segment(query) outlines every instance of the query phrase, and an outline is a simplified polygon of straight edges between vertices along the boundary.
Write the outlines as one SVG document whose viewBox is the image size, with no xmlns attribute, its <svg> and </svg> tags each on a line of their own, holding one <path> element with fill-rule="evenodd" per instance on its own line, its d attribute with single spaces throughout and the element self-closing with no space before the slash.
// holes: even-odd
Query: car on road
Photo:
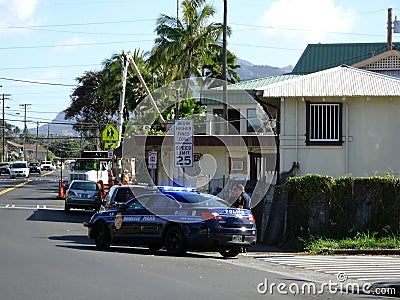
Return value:
<svg viewBox="0 0 400 300">
<path fill-rule="evenodd" d="M 97 211 L 100 209 L 102 201 L 101 196 L 102 191 L 100 187 L 97 182 L 93 181 L 85 180 L 73 180 L 66 191 L 64 207 L 64 211 L 69 214 L 71 208 L 86 209 L 93 209 Z"/>
<path fill-rule="evenodd" d="M 30 173 L 36 173 L 41 174 L 41 172 L 40 163 L 38 162 L 30 162 L 29 165 Z"/>
<path fill-rule="evenodd" d="M 40 165 L 40 167 L 42 171 L 45 170 L 51 170 L 53 169 L 53 165 L 52 165 L 51 161 L 42 161 Z"/>
<path fill-rule="evenodd" d="M 158 187 L 156 192 L 146 193 L 135 196 L 124 204 L 118 204 L 116 208 L 108 209 L 95 213 L 84 226 L 88 227 L 88 238 L 94 239 L 97 249 L 108 249 L 112 244 L 119 243 L 130 244 L 138 246 L 145 246 L 154 251 L 164 247 L 169 255 L 182 255 L 188 250 L 199 250 L 218 251 L 223 257 L 235 257 L 241 252 L 242 248 L 250 247 L 256 243 L 256 227 L 255 220 L 250 210 L 231 208 L 227 202 L 216 196 L 185 189 L 178 189 L 174 187 Z"/>
<path fill-rule="evenodd" d="M 0 176 L 1 174 L 5 174 L 9 175 L 10 173 L 10 163 L 8 162 L 1 162 L 0 165 Z"/>
<path fill-rule="evenodd" d="M 15 161 L 10 164 L 10 178 L 22 177 L 29 178 L 30 173 L 29 170 L 28 163 L 25 161 Z"/>
</svg>

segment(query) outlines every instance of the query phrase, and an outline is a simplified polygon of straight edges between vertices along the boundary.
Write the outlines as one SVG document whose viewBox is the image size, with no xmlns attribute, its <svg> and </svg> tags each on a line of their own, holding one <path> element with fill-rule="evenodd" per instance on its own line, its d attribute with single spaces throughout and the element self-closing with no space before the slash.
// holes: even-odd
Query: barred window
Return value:
<svg viewBox="0 0 400 300">
<path fill-rule="evenodd" d="M 307 102 L 307 114 L 306 143 L 310 145 L 315 144 L 319 144 L 340 145 L 342 142 L 342 103 L 313 103 Z"/>
</svg>

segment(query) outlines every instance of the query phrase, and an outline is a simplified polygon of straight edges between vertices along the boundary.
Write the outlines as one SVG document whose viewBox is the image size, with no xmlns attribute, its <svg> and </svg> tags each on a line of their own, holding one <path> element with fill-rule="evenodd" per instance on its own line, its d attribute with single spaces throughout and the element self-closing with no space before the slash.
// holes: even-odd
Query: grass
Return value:
<svg viewBox="0 0 400 300">
<path fill-rule="evenodd" d="M 368 233 L 361 233 L 352 238 L 347 238 L 338 240 L 332 239 L 311 237 L 309 241 L 305 241 L 304 246 L 305 250 L 313 254 L 328 254 L 336 250 L 346 250 L 350 249 L 357 250 L 372 250 L 395 249 L 400 249 L 400 236 L 393 235 L 382 237 L 376 237 Z"/>
</svg>

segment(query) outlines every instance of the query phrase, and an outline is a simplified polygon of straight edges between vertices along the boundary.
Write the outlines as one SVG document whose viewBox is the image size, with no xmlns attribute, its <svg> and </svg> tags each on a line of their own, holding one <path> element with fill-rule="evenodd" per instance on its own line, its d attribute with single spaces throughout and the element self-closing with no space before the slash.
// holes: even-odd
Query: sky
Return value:
<svg viewBox="0 0 400 300">
<path fill-rule="evenodd" d="M 27 128 L 35 128 L 37 124 L 45 124 L 54 119 L 58 113 L 69 107 L 71 94 L 77 83 L 76 78 L 82 76 L 85 71 L 97 71 L 102 69 L 102 63 L 114 54 L 137 49 L 150 51 L 154 43 L 155 36 L 156 19 L 163 14 L 177 16 L 177 0 L 0 0 L 0 86 L 0 94 L 6 94 L 5 107 L 5 120 L 23 129 L 26 109 Z M 232 28 L 232 33 L 228 40 L 228 49 L 241 59 L 260 65 L 268 65 L 276 67 L 294 66 L 309 43 L 386 42 L 388 7 L 393 9 L 393 21 L 398 14 L 400 20 L 400 6 L 396 7 L 396 1 L 378 0 L 228 0 L 228 25 Z M 209 0 L 217 12 L 214 21 L 223 22 L 223 0 Z M 400 41 L 399 34 L 393 34 L 393 42 Z"/>
</svg>

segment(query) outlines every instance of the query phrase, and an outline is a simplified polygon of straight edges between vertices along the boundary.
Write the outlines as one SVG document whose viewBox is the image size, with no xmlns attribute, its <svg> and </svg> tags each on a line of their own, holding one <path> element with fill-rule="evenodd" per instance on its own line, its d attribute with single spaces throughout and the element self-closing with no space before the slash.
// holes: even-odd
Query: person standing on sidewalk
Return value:
<svg viewBox="0 0 400 300">
<path fill-rule="evenodd" d="M 234 196 L 236 199 L 236 200 L 233 204 L 234 207 L 242 209 L 250 209 L 250 196 L 245 192 L 244 187 L 242 184 L 238 184 L 234 189 Z"/>
</svg>

